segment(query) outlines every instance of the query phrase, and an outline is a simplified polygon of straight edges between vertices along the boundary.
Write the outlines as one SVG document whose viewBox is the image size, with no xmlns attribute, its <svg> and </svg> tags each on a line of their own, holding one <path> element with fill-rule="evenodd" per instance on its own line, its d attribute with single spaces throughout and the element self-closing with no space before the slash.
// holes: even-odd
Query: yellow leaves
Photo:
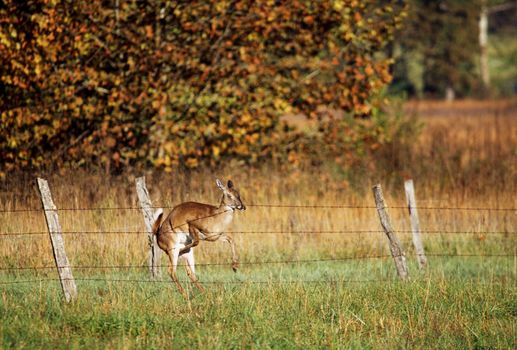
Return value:
<svg viewBox="0 0 517 350">
<path fill-rule="evenodd" d="M 16 138 L 10 138 L 8 142 L 8 146 L 13 149 L 17 147 L 18 145 Z"/>
<path fill-rule="evenodd" d="M 95 112 L 96 109 L 95 106 L 89 103 L 83 105 L 82 111 L 85 116 L 93 116 Z"/>
<path fill-rule="evenodd" d="M 194 168 L 198 166 L 199 164 L 199 163 L 198 159 L 193 157 L 188 157 L 186 161 L 186 166 L 190 168 Z"/>
<path fill-rule="evenodd" d="M 13 84 L 13 81 L 11 77 L 9 76 L 3 76 L 0 78 L 3 83 L 4 81 L 4 83 L 9 85 Z"/>
<path fill-rule="evenodd" d="M 85 55 L 89 50 L 91 46 L 90 42 L 89 42 L 85 40 L 80 36 L 77 36 L 75 41 L 74 43 L 74 47 L 79 53 L 79 55 Z"/>
<path fill-rule="evenodd" d="M 244 112 L 241 116 L 240 120 L 241 124 L 246 125 L 244 124 L 249 124 L 252 120 L 251 114 L 248 112 Z"/>
<path fill-rule="evenodd" d="M 27 66 L 17 60 L 13 59 L 12 61 L 11 59 L 11 64 L 13 68 L 22 72 L 23 72 L 23 74 L 27 75 L 29 74 L 29 70 Z"/>
<path fill-rule="evenodd" d="M 72 108 L 74 108 L 82 106 L 84 101 L 83 101 L 82 97 L 78 96 L 74 99 L 74 100 L 71 105 Z"/>
<path fill-rule="evenodd" d="M 334 10 L 339 11 L 343 10 L 345 4 L 344 0 L 334 0 L 332 3 Z"/>
<path fill-rule="evenodd" d="M 239 143 L 235 148 L 235 153 L 239 155 L 246 155 L 250 154 L 248 145 L 244 143 Z"/>
<path fill-rule="evenodd" d="M 356 37 L 355 33 L 354 33 L 351 31 L 347 31 L 344 33 L 344 37 L 345 41 L 353 41 Z"/>
<path fill-rule="evenodd" d="M 55 117 L 52 121 L 52 128 L 55 130 L 59 130 L 61 126 L 61 122 L 60 119 L 56 118 Z"/>
<path fill-rule="evenodd" d="M 359 105 L 354 105 L 354 109 L 356 113 L 357 114 L 362 115 L 366 115 L 370 113 L 371 109 L 371 108 L 369 105 L 365 104 L 357 104 Z"/>
<path fill-rule="evenodd" d="M 261 136 L 257 133 L 252 133 L 254 134 L 247 134 L 245 137 L 246 142 L 252 145 L 256 144 L 260 137 Z"/>
<path fill-rule="evenodd" d="M 178 150 L 175 143 L 171 141 L 167 141 L 169 142 L 165 142 L 163 146 L 164 151 L 168 154 L 173 154 L 177 153 Z"/>
<path fill-rule="evenodd" d="M 214 158 L 217 159 L 219 158 L 221 150 L 218 146 L 214 145 L 212 147 L 212 153 Z"/>
<path fill-rule="evenodd" d="M 276 20 L 277 16 L 277 15 L 275 11 L 270 11 L 267 15 L 267 20 L 268 22 L 272 22 Z"/>
<path fill-rule="evenodd" d="M 41 66 L 39 65 L 35 65 L 34 70 L 34 72 L 38 78 L 39 77 L 41 76 Z"/>
<path fill-rule="evenodd" d="M 160 108 L 161 104 L 161 100 L 158 100 L 156 99 L 152 101 L 152 104 L 151 104 L 154 109 L 157 110 Z"/>
<path fill-rule="evenodd" d="M 239 53 L 242 61 L 244 62 L 248 61 L 248 56 L 247 52 L 246 47 L 243 46 L 239 48 Z"/>
<path fill-rule="evenodd" d="M 285 113 L 289 113 L 292 112 L 292 106 L 286 101 L 278 97 L 273 100 L 273 105 L 275 109 L 279 112 Z"/>
<path fill-rule="evenodd" d="M 36 40 L 37 45 L 41 47 L 41 48 L 45 48 L 49 46 L 49 42 L 46 36 L 40 35 L 39 35 Z M 78 43 L 77 41 L 76 44 Z"/>
<path fill-rule="evenodd" d="M 11 46 L 11 41 L 7 35 L 0 29 L 0 45 L 3 45 L 10 49 Z"/>
<path fill-rule="evenodd" d="M 246 134 L 246 128 L 242 127 L 239 127 L 235 128 L 229 128 L 228 130 L 228 134 L 233 136 L 234 138 L 238 140 L 239 139 L 244 135 Z"/>
<path fill-rule="evenodd" d="M 264 116 L 264 117 L 259 118 L 259 123 L 260 127 L 265 128 L 267 128 L 273 125 L 274 121 L 269 117 Z"/>
<path fill-rule="evenodd" d="M 253 41 L 257 41 L 259 37 L 258 38 L 258 34 L 253 32 L 254 33 L 250 33 L 247 37 L 247 40 L 253 42 Z"/>
<path fill-rule="evenodd" d="M 129 56 L 127 62 L 131 70 L 132 69 L 133 69 L 135 65 L 135 61 L 131 55 L 130 58 Z"/>
<path fill-rule="evenodd" d="M 215 7 L 218 12 L 222 12 L 227 10 L 227 4 L 223 1 L 219 1 L 215 2 Z"/>
</svg>

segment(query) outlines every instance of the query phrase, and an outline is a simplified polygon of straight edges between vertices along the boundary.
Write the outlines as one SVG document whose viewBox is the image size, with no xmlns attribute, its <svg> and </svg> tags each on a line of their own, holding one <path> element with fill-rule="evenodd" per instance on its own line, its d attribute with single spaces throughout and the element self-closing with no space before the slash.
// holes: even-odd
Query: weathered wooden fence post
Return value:
<svg viewBox="0 0 517 350">
<path fill-rule="evenodd" d="M 47 181 L 41 178 L 37 178 L 37 181 L 40 193 L 50 237 L 55 261 L 60 281 L 66 302 L 69 302 L 73 300 L 77 297 L 77 289 L 70 265 L 65 251 L 61 228 L 58 217 L 57 209 L 53 201 Z"/>
<path fill-rule="evenodd" d="M 419 221 L 416 201 L 414 189 L 413 180 L 409 180 L 405 181 L 404 185 L 408 208 L 410 217 L 412 232 L 412 237 L 414 246 L 416 251 L 418 263 L 420 269 L 424 269 L 427 264 L 427 260 L 421 238 L 420 233 Z"/>
<path fill-rule="evenodd" d="M 160 250 L 157 244 L 156 238 L 152 231 L 152 227 L 155 220 L 159 213 L 164 212 L 161 208 L 155 211 L 154 211 L 145 182 L 145 177 L 143 176 L 135 179 L 136 185 L 137 193 L 144 218 L 144 220 L 148 236 L 148 243 L 150 248 L 149 255 L 149 269 L 152 278 L 156 278 L 160 276 L 160 270 L 159 266 L 160 258 Z"/>
<path fill-rule="evenodd" d="M 375 201 L 381 224 L 389 241 L 390 248 L 391 254 L 394 260 L 398 275 L 403 280 L 407 280 L 409 277 L 408 268 L 406 262 L 405 255 L 402 246 L 391 225 L 390 219 L 386 209 L 387 208 L 385 204 L 382 192 L 381 186 L 382 185 L 378 184 L 373 187 L 373 192 Z"/>
</svg>

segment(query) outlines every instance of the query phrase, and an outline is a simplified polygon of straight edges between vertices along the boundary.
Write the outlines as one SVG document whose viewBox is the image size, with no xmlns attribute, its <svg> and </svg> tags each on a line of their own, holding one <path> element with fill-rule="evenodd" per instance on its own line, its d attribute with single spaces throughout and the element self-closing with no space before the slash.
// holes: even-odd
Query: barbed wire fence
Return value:
<svg viewBox="0 0 517 350">
<path fill-rule="evenodd" d="M 8 231 L 0 232 L 0 239 L 29 238 L 50 234 L 52 240 L 63 235 L 82 235 L 89 236 L 120 235 L 149 235 L 149 243 L 150 253 L 149 266 L 128 264 L 124 265 L 73 265 L 59 260 L 56 256 L 56 249 L 61 249 L 65 257 L 64 247 L 58 248 L 53 244 L 54 254 L 56 264 L 52 266 L 0 266 L 0 272 L 53 270 L 57 267 L 59 278 L 45 278 L 4 281 L 0 280 L 0 285 L 11 285 L 50 282 L 60 281 L 67 301 L 76 297 L 76 293 L 67 291 L 65 286 L 70 285 L 75 289 L 75 281 L 91 282 L 152 283 L 170 283 L 169 279 L 159 279 L 159 270 L 168 266 L 158 264 L 159 260 L 151 250 L 156 243 L 150 235 L 148 221 L 153 219 L 153 212 L 160 211 L 172 207 L 166 206 L 152 206 L 149 198 L 146 208 L 140 199 L 140 206 L 86 207 L 76 207 L 60 208 L 46 206 L 44 202 L 43 208 L 20 208 L 0 209 L 0 215 L 5 214 L 36 212 L 44 213 L 47 217 L 48 231 Z M 104 211 L 124 211 L 126 210 L 147 210 L 147 217 L 144 211 L 147 230 L 117 230 L 113 231 L 101 230 L 86 230 L 62 231 L 57 218 L 59 212 Z M 356 260 L 401 259 L 407 277 L 407 269 L 404 251 L 400 245 L 395 252 L 391 248 L 391 254 L 361 255 L 356 255 L 328 258 L 249 261 L 239 262 L 242 265 L 315 264 L 325 262 L 339 262 Z M 395 233 L 392 228 L 386 228 L 381 218 L 382 230 L 250 230 L 232 231 L 226 233 L 249 234 L 318 234 L 341 235 L 358 235 L 384 233 L 388 236 L 390 246 L 393 242 L 389 235 Z M 256 280 L 234 281 L 207 281 L 199 283 L 206 284 L 277 284 L 308 283 L 330 283 L 340 281 L 354 283 L 367 283 L 397 281 L 392 279 L 338 279 L 306 280 L 274 280 L 260 281 Z M 95 271 L 130 270 L 143 270 L 148 268 L 151 273 L 151 279 L 129 279 L 88 277 L 72 278 L 71 270 Z M 247 207 L 268 208 L 325 209 L 378 209 L 379 215 L 388 207 L 383 203 L 376 203 L 376 206 L 353 205 L 302 205 L 253 203 Z M 507 237 L 517 235 L 517 231 L 501 230 L 422 230 L 418 229 L 418 234 L 455 235 L 497 235 Z M 421 210 L 438 211 L 472 211 L 517 213 L 517 208 L 468 207 L 452 206 L 427 206 L 417 208 Z M 495 254 L 425 253 L 427 257 L 444 258 L 510 258 L 517 259 L 515 248 L 513 253 Z M 393 206 L 388 209 L 408 210 L 412 216 L 412 209 L 416 209 L 416 204 L 405 206 Z M 196 266 L 225 266 L 229 263 L 203 263 Z M 396 233 L 410 233 L 415 234 L 415 226 L 410 230 L 397 230 Z M 406 279 L 399 270 L 397 265 L 397 271 L 402 280 Z M 49 219 L 49 214 L 53 214 L 55 219 Z M 142 183 L 145 189 L 145 180 L 140 178 Z M 61 274 L 68 269 L 70 274 Z M 208 232 L 211 234 L 220 232 Z"/>
<path fill-rule="evenodd" d="M 365 234 L 382 233 L 385 231 L 379 230 L 289 230 L 275 230 L 271 231 L 263 230 L 253 230 L 251 231 L 227 231 L 227 233 L 234 234 L 310 234 Z M 452 234 L 463 235 L 516 235 L 517 231 L 466 231 L 428 230 L 420 230 L 421 233 L 429 234 L 454 235 Z M 138 235 L 145 234 L 148 232 L 143 230 L 135 231 L 128 231 L 124 230 L 118 231 L 106 231 L 62 231 L 62 235 Z M 49 231 L 22 231 L 20 232 L 0 232 L 0 239 L 4 238 L 8 238 L 30 236 L 36 236 L 47 235 Z M 396 230 L 400 233 L 412 233 L 412 230 Z M 206 232 L 209 234 L 219 234 L 222 232 Z"/>
<path fill-rule="evenodd" d="M 301 205 L 279 204 L 246 204 L 247 207 L 283 208 L 320 209 L 376 209 L 376 206 L 354 205 Z M 517 212 L 517 208 L 473 207 L 451 206 L 425 206 L 417 208 L 420 210 L 467 211 L 488 211 Z M 56 208 L 55 211 L 108 211 L 131 210 L 140 210 L 143 208 L 136 206 L 122 206 L 120 207 L 74 207 Z M 27 212 L 43 212 L 46 210 L 42 208 L 16 208 L 12 209 L 1 209 L 0 213 L 14 213 L 18 212 L 22 213 Z M 172 209 L 174 206 L 152 206 L 153 209 Z M 408 206 L 390 206 L 389 209 L 399 209 L 408 210 Z"/>
</svg>

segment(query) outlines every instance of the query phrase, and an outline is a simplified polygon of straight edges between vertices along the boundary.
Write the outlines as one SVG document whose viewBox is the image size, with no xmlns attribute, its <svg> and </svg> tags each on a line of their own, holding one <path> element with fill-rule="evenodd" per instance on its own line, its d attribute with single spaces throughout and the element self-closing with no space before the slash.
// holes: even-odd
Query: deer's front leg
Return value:
<svg viewBox="0 0 517 350">
<path fill-rule="evenodd" d="M 233 237 L 229 236 L 224 236 L 224 240 L 230 244 L 232 255 L 232 268 L 234 272 L 236 272 L 238 267 L 239 267 L 238 255 L 237 254 Z"/>
</svg>

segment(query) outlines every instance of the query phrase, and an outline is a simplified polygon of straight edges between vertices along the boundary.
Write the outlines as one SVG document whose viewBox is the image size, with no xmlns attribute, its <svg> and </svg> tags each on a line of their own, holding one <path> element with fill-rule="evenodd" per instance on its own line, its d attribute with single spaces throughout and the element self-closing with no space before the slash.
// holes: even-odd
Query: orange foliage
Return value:
<svg viewBox="0 0 517 350">
<path fill-rule="evenodd" d="M 388 72 L 390 58 L 382 53 L 402 21 L 404 9 L 372 1 L 304 1 L 278 2 L 241 0 L 164 2 L 154 1 L 121 2 L 117 9 L 115 3 L 98 0 L 87 1 L 37 0 L 25 2 L 6 0 L 0 11 L 0 119 L 1 173 L 52 166 L 97 164 L 111 169 L 150 164 L 170 169 L 177 166 L 195 167 L 201 164 L 215 164 L 224 158 L 236 158 L 250 163 L 273 157 L 298 158 L 286 151 L 278 117 L 286 113 L 302 113 L 315 117 L 317 106 L 324 105 L 360 116 L 369 115 L 375 107 L 375 98 L 391 78 Z"/>
</svg>

